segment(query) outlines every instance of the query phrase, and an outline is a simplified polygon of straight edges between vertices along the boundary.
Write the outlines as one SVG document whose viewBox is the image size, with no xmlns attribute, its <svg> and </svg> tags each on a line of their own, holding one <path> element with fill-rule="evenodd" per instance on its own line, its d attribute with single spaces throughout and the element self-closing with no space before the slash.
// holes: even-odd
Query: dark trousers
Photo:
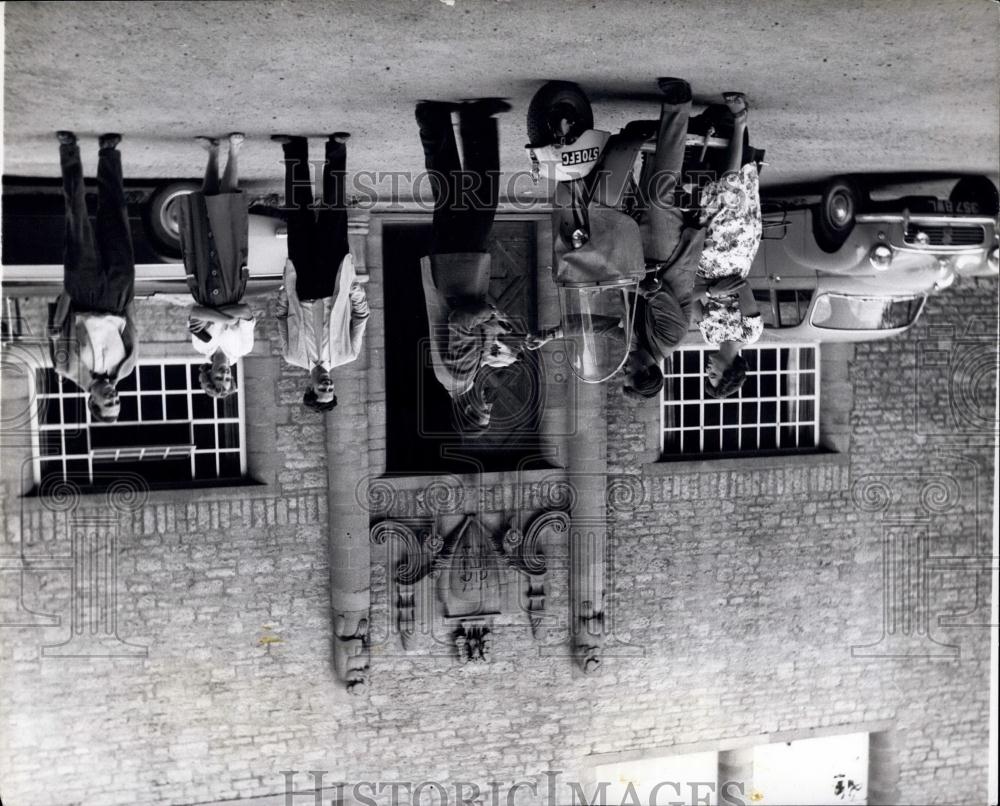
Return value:
<svg viewBox="0 0 1000 806">
<path fill-rule="evenodd" d="M 65 209 L 64 287 L 76 310 L 123 315 L 134 296 L 135 265 L 125 197 L 120 153 L 115 149 L 100 149 L 98 166 L 98 206 L 96 218 L 96 234 L 87 212 L 85 186 L 78 144 L 60 145 L 60 158 Z"/>
<path fill-rule="evenodd" d="M 322 206 L 314 208 L 311 166 L 308 160 L 308 140 L 303 137 L 297 137 L 283 146 L 285 167 L 285 195 L 288 212 L 288 253 L 296 271 L 296 292 L 300 300 L 322 299 L 333 295 L 338 268 L 349 250 L 347 218 L 346 145 L 329 139 L 326 144 L 322 181 Z"/>
<path fill-rule="evenodd" d="M 420 136 L 435 202 L 430 254 L 443 254 L 469 252 L 486 252 L 496 213 L 499 196 L 499 152 L 498 121 L 492 117 L 459 117 L 464 155 L 464 166 L 460 160 L 449 107 L 443 106 L 422 111 L 418 116 Z"/>
</svg>

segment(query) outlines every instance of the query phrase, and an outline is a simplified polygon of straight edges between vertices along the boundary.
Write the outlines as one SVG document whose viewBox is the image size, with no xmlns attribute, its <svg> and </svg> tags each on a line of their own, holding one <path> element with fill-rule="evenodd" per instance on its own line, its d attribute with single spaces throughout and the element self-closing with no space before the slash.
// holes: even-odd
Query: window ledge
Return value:
<svg viewBox="0 0 1000 806">
<path fill-rule="evenodd" d="M 184 504 L 227 499 L 237 497 L 241 500 L 263 499 L 276 496 L 272 487 L 251 477 L 247 477 L 241 481 L 231 481 L 218 484 L 209 484 L 186 487 L 163 487 L 150 489 L 146 494 L 145 506 L 161 504 Z M 39 489 L 36 485 L 29 493 L 21 497 L 22 507 L 25 512 L 50 510 L 49 497 L 37 494 Z M 84 506 L 98 504 L 102 499 L 107 500 L 108 489 L 82 488 L 78 492 L 81 502 Z"/>
<path fill-rule="evenodd" d="M 711 472 L 772 470 L 779 469 L 826 467 L 847 467 L 850 462 L 850 454 L 820 449 L 816 452 L 781 454 L 762 456 L 746 456 L 721 458 L 669 459 L 643 464 L 642 469 L 643 474 L 652 476 L 689 474 Z"/>
</svg>

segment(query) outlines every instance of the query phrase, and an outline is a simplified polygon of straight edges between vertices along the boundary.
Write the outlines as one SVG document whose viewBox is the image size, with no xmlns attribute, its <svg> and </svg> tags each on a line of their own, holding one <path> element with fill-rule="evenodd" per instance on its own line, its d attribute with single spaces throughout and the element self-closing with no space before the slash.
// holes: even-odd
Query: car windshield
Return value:
<svg viewBox="0 0 1000 806">
<path fill-rule="evenodd" d="M 921 309 L 925 297 L 920 296 L 901 298 L 848 296 L 832 294 L 822 294 L 816 300 L 811 319 L 811 324 L 820 328 L 836 330 L 890 330 L 908 326 L 915 320 Z"/>
</svg>

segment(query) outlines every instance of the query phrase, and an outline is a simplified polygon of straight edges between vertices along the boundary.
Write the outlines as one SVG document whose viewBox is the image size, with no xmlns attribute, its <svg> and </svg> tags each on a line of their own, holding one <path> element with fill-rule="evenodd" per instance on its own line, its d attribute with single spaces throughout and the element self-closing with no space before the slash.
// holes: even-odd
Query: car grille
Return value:
<svg viewBox="0 0 1000 806">
<path fill-rule="evenodd" d="M 904 239 L 907 244 L 918 244 L 917 237 L 918 233 L 923 233 L 928 237 L 927 246 L 971 246 L 983 244 L 985 237 L 985 232 L 983 226 L 973 225 L 921 225 L 909 223 L 904 234 Z"/>
</svg>

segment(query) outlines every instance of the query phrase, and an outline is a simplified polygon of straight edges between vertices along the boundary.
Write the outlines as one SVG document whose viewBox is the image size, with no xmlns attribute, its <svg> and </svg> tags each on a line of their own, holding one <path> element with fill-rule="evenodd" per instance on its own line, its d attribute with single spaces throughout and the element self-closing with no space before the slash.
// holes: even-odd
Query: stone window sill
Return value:
<svg viewBox="0 0 1000 806">
<path fill-rule="evenodd" d="M 758 456 L 747 456 L 724 458 L 667 459 L 642 465 L 642 472 L 649 476 L 713 472 L 767 470 L 801 468 L 830 467 L 845 467 L 849 465 L 850 459 L 849 454 L 821 449 L 815 452 Z"/>
</svg>

